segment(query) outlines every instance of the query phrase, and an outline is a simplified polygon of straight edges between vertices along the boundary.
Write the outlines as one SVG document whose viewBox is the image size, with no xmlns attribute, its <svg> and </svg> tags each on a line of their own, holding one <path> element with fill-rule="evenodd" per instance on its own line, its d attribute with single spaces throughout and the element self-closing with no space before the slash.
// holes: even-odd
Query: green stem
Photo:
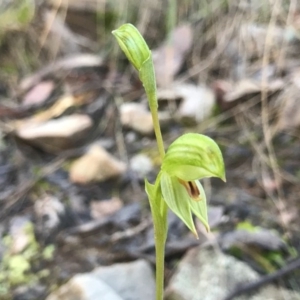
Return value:
<svg viewBox="0 0 300 300">
<path fill-rule="evenodd" d="M 160 127 L 158 116 L 157 109 L 154 109 L 150 107 L 153 123 L 155 135 L 161 160 L 163 160 L 163 159 L 165 155 L 164 145 L 161 132 Z"/>
<path fill-rule="evenodd" d="M 156 263 L 156 300 L 163 300 L 164 288 L 164 271 L 165 245 L 167 233 L 167 206 L 165 202 L 162 203 L 163 207 L 162 214 L 153 211 L 156 205 L 151 205 L 152 211 L 152 215 L 154 226 L 155 241 Z M 164 144 L 161 132 L 158 114 L 158 108 L 156 91 L 156 87 L 155 85 L 153 90 L 152 88 L 152 93 L 147 93 L 147 89 L 146 91 L 149 103 L 149 107 L 151 112 L 153 123 L 154 130 L 159 152 L 161 161 L 163 161 L 165 154 Z"/>
<path fill-rule="evenodd" d="M 149 59 L 145 62 L 140 70 L 139 74 L 144 86 L 146 94 L 148 99 L 149 107 L 151 112 L 156 139 L 161 160 L 163 161 L 165 154 L 164 145 L 161 132 L 158 114 L 158 103 L 157 98 L 156 83 L 154 67 L 151 54 Z"/>
<path fill-rule="evenodd" d="M 164 207 L 162 215 L 159 215 L 152 211 L 153 220 L 154 224 L 155 245 L 156 257 L 156 300 L 163 300 L 164 288 L 164 270 L 165 244 L 167 233 L 167 207 L 165 203 L 163 203 Z M 153 208 L 152 204 L 150 208 Z"/>
<path fill-rule="evenodd" d="M 167 232 L 167 205 L 163 202 L 163 209 L 161 214 L 160 211 L 160 205 L 157 205 L 157 203 L 152 203 L 151 208 L 152 216 L 154 224 L 155 238 L 156 260 L 156 300 L 163 300 L 164 282 L 164 266 L 165 244 Z M 154 130 L 159 152 L 161 160 L 162 162 L 164 158 L 165 152 L 164 145 L 159 122 L 158 111 L 158 105 L 156 89 L 156 84 L 154 68 L 151 55 L 148 60 L 144 62 L 142 67 L 139 71 L 140 79 L 142 80 L 146 93 L 152 117 Z M 160 199 L 154 199 L 152 201 L 157 201 Z M 150 197 L 148 201 L 151 201 Z"/>
<path fill-rule="evenodd" d="M 163 300 L 164 288 L 164 266 L 165 248 L 165 244 L 167 233 L 167 206 L 165 202 L 163 202 L 164 208 L 162 214 L 152 211 L 152 216 L 154 224 L 155 243 L 156 261 L 156 300 Z M 155 135 L 161 160 L 163 160 L 165 153 L 164 145 L 163 141 L 159 122 L 157 104 L 156 91 L 152 96 L 148 97 L 149 101 L 149 105 L 152 117 Z M 150 105 L 154 103 L 157 105 Z"/>
<path fill-rule="evenodd" d="M 155 228 L 155 240 L 156 260 L 156 300 L 161 300 L 163 299 L 164 289 L 164 267 L 165 247 L 165 234 L 163 234 L 159 228 Z"/>
<path fill-rule="evenodd" d="M 151 52 L 148 47 L 145 41 L 137 29 L 132 24 L 125 24 L 113 32 L 121 48 L 124 52 L 129 60 L 138 71 L 146 92 L 153 121 L 154 130 L 161 159 L 163 161 L 165 154 L 164 145 L 160 128 L 158 113 L 158 107 L 156 89 L 156 84 L 154 68 Z M 161 194 L 157 200 L 157 195 L 152 195 L 154 189 L 151 187 L 148 192 L 151 191 L 151 196 L 149 198 L 151 209 L 154 226 L 155 236 L 156 260 L 156 300 L 163 300 L 164 284 L 164 266 L 165 244 L 167 233 L 167 205 L 161 198 Z"/>
</svg>

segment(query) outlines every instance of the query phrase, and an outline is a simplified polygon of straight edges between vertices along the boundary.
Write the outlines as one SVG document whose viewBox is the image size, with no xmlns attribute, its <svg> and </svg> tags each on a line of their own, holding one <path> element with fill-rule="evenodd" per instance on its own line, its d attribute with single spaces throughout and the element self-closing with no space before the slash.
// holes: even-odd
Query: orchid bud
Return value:
<svg viewBox="0 0 300 300">
<path fill-rule="evenodd" d="M 148 47 L 144 39 L 137 29 L 131 24 L 124 24 L 116 30 L 115 29 L 112 33 L 116 38 L 121 48 L 129 60 L 138 71 L 140 70 L 145 61 L 147 61 L 151 55 L 151 52 Z"/>
</svg>

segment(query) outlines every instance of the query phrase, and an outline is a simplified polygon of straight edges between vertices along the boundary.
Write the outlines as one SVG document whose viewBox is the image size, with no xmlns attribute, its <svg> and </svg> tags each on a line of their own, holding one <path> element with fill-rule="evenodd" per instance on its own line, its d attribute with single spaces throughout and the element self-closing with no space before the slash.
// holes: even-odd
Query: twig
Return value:
<svg viewBox="0 0 300 300">
<path fill-rule="evenodd" d="M 6 200 L 7 202 L 1 210 L 0 213 L 0 219 L 7 215 L 9 210 L 13 208 L 22 198 L 24 196 L 32 189 L 37 182 L 46 176 L 47 176 L 53 173 L 60 168 L 65 161 L 66 159 L 71 157 L 76 156 L 80 153 L 82 153 L 82 148 L 76 148 L 78 149 L 69 150 L 64 153 L 61 155 L 51 163 L 42 168 L 40 174 L 33 178 L 28 180 L 19 187 L 17 188 L 16 192 L 15 192 Z"/>
<path fill-rule="evenodd" d="M 242 285 L 240 286 L 234 291 L 230 294 L 223 299 L 225 300 L 231 300 L 240 295 L 251 292 L 252 291 L 256 291 L 263 286 L 280 278 L 286 275 L 296 269 L 300 268 L 300 257 L 295 260 L 281 269 L 271 274 L 264 276 L 258 280 L 254 282 L 247 284 Z"/>
</svg>

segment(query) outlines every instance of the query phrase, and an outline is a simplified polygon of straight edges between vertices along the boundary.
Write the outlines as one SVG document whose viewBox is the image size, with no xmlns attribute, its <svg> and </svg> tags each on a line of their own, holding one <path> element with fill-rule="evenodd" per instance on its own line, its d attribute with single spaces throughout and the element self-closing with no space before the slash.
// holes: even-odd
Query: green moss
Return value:
<svg viewBox="0 0 300 300">
<path fill-rule="evenodd" d="M 47 245 L 49 246 L 45 247 L 42 253 L 42 255 L 45 260 L 52 260 L 54 256 L 55 246 L 51 244 L 52 245 Z"/>
<path fill-rule="evenodd" d="M 236 229 L 239 230 L 244 230 L 250 232 L 254 232 L 258 230 L 258 228 L 256 227 L 248 221 L 243 221 L 245 222 L 241 222 L 237 224 Z"/>
<path fill-rule="evenodd" d="M 294 248 L 288 247 L 288 244 L 286 243 L 288 250 L 289 254 L 287 255 L 282 252 L 283 251 L 277 250 L 264 250 L 258 247 L 252 246 L 254 247 L 248 246 L 246 247 L 241 245 L 241 246 L 236 245 L 230 249 L 230 253 L 234 256 L 241 259 L 245 256 L 249 257 L 263 270 L 267 273 L 274 272 L 276 269 L 284 266 L 287 256 L 292 257 L 297 257 L 297 252 Z M 261 227 L 255 226 L 249 221 L 245 221 L 239 223 L 236 227 L 237 230 L 244 230 L 248 232 L 257 232 L 261 230 Z"/>
<path fill-rule="evenodd" d="M 50 275 L 50 271 L 45 269 L 42 270 L 36 273 L 32 271 L 32 265 L 37 266 L 44 260 L 52 260 L 53 258 L 55 249 L 53 245 L 48 245 L 46 248 L 42 249 L 35 237 L 33 224 L 29 221 L 25 226 L 24 230 L 28 240 L 28 244 L 22 252 L 18 253 L 13 253 L 13 239 L 10 235 L 3 237 L 2 241 L 6 248 L 0 264 L 0 299 L 11 299 L 9 294 L 12 288 L 20 285 L 29 284 L 31 285 L 40 279 Z"/>
</svg>

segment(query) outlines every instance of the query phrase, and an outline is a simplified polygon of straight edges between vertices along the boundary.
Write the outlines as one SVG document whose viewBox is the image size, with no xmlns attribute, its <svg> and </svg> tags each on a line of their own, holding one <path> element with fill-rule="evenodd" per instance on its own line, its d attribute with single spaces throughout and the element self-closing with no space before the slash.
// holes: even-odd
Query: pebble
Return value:
<svg viewBox="0 0 300 300">
<path fill-rule="evenodd" d="M 216 103 L 216 99 L 214 93 L 210 88 L 203 86 L 197 86 L 190 84 L 184 84 L 186 85 L 181 85 L 176 88 L 179 94 L 183 99 L 183 100 L 179 108 L 177 113 L 180 120 L 185 123 L 194 123 L 198 124 L 212 115 L 214 107 Z"/>
<path fill-rule="evenodd" d="M 177 269 L 171 280 L 166 292 L 165 300 L 191 300 L 210 300 L 223 299 L 231 292 L 243 283 L 248 283 L 259 279 L 260 275 L 245 263 L 225 254 L 218 250 L 206 249 L 198 247 L 190 250 L 188 252 L 179 264 Z M 296 300 L 300 299 L 300 294 L 269 284 L 258 291 L 256 290 L 254 295 L 247 295 L 233 298 L 237 300 L 267 300 L 265 299 L 279 300 L 283 299 Z"/>
<path fill-rule="evenodd" d="M 99 267 L 92 272 L 88 273 L 75 275 L 71 280 L 47 297 L 46 300 L 111 300 L 155 300 L 155 285 L 153 273 L 150 264 L 146 261 L 141 259 L 133 262 L 115 264 L 111 266 Z"/>
<path fill-rule="evenodd" d="M 142 134 L 146 134 L 147 135 L 153 133 L 153 123 L 151 114 L 149 110 L 147 110 L 146 106 L 142 104 L 138 103 L 125 103 L 120 106 L 120 114 L 121 124 L 124 126 L 134 130 Z"/>
<path fill-rule="evenodd" d="M 118 160 L 102 147 L 97 144 L 93 144 L 90 148 L 86 154 L 74 161 L 70 168 L 69 175 L 71 181 L 75 183 L 84 184 L 95 182 L 103 182 L 109 179 L 117 177 L 122 175 L 126 170 L 126 166 L 123 162 Z"/>
<path fill-rule="evenodd" d="M 153 164 L 151 160 L 147 155 L 143 154 L 138 154 L 134 156 L 133 156 L 130 161 L 130 167 L 132 171 L 136 172 L 140 178 L 143 178 L 153 170 Z"/>
<path fill-rule="evenodd" d="M 114 290 L 102 281 L 97 279 L 94 275 L 88 274 L 78 274 L 73 277 L 69 282 L 53 293 L 46 298 L 46 300 L 100 300 L 98 299 L 105 300 L 125 300 L 119 296 Z"/>
</svg>

